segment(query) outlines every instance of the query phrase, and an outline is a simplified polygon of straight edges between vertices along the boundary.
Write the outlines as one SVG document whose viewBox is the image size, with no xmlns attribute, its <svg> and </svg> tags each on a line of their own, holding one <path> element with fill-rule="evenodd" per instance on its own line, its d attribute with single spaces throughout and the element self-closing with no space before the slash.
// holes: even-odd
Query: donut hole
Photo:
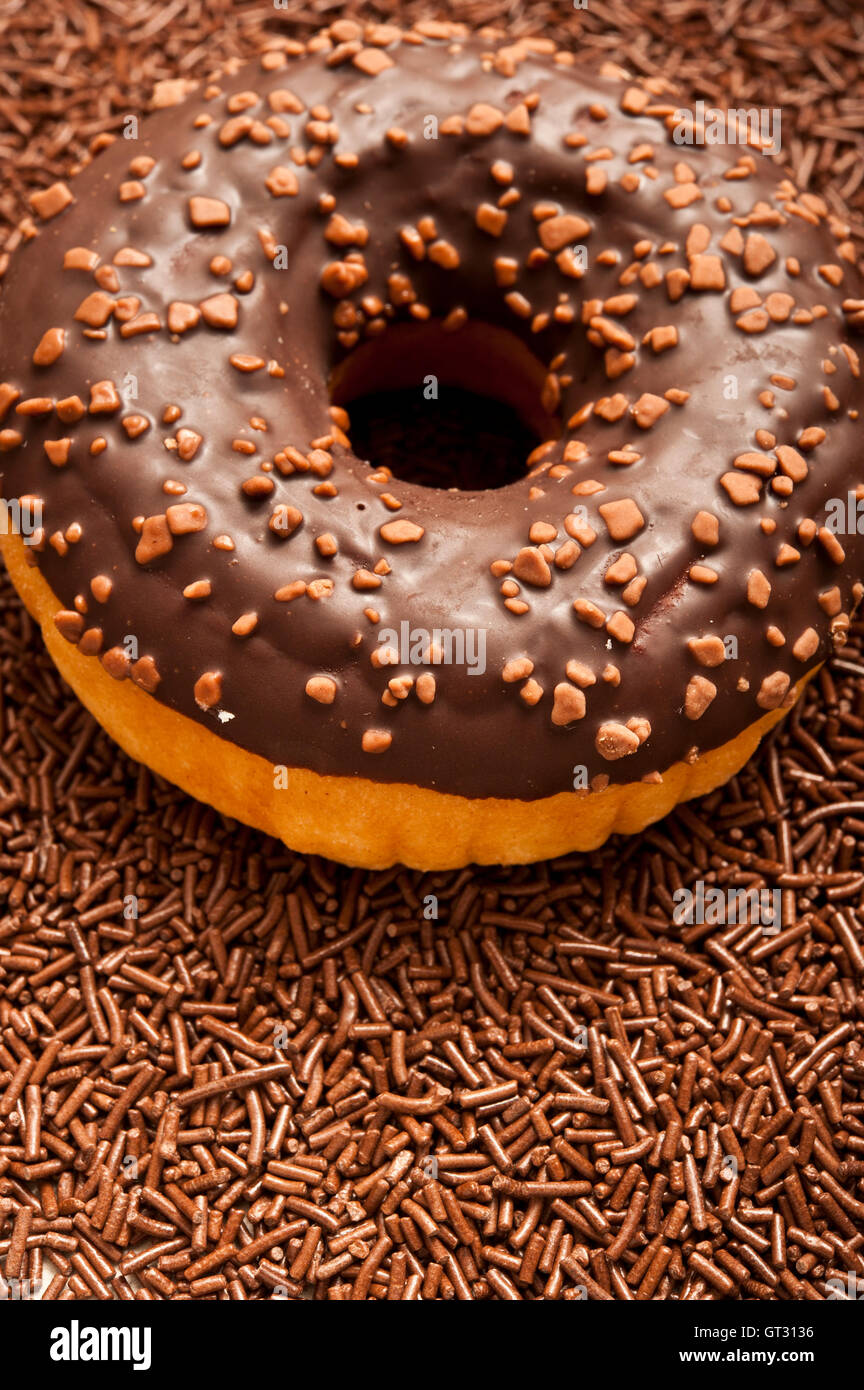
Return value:
<svg viewBox="0 0 864 1390">
<path fill-rule="evenodd" d="M 414 390 L 381 391 L 352 401 L 350 437 L 355 454 L 375 468 L 387 467 L 396 479 L 425 487 L 475 492 L 504 487 L 525 476 L 527 457 L 540 441 L 508 404 L 446 384 L 437 398 L 425 400 Z"/>
<path fill-rule="evenodd" d="M 547 370 L 513 333 L 477 322 L 452 333 L 434 324 L 391 326 L 381 337 L 363 344 L 342 361 L 331 377 L 331 400 L 350 414 L 349 436 L 354 454 L 374 468 L 386 467 L 396 479 L 429 488 L 473 492 L 495 490 L 525 478 L 530 456 L 539 445 L 560 435 L 560 421 L 545 408 L 542 397 Z"/>
</svg>

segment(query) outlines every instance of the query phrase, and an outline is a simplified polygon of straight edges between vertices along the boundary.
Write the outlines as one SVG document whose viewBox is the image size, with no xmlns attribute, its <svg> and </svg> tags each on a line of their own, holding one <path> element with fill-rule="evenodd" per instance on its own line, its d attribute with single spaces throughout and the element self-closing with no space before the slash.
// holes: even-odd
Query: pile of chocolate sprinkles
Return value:
<svg viewBox="0 0 864 1390">
<path fill-rule="evenodd" d="M 47 1299 L 375 1299 L 822 1300 L 864 1275 L 864 624 L 852 623 L 849 642 L 754 761 L 722 791 L 681 807 L 657 828 L 594 853 L 508 870 L 357 872 L 301 855 L 200 805 L 125 758 L 65 688 L 7 581 L 0 588 L 0 1298 L 38 1291 Z M 706 100 L 783 106 L 785 152 L 801 185 L 848 203 L 852 237 L 864 237 L 864 19 L 844 2 L 592 0 L 588 11 L 532 0 L 506 7 L 511 33 L 544 31 L 647 72 L 666 70 Z M 72 4 L 49 12 L 12 1 L 0 9 L 0 162 L 14 167 L 0 194 L 0 223 L 8 230 L 24 212 L 25 192 L 66 176 L 92 139 L 146 103 L 154 80 L 204 72 L 294 25 L 301 36 L 336 14 L 332 4 Z M 705 886 L 780 891 L 780 933 L 757 923 L 675 925 L 675 893 Z M 386 3 L 338 7 L 347 17 L 413 19 L 430 5 Z M 450 4 L 445 16 L 478 23 L 502 18 L 500 3 Z"/>
<path fill-rule="evenodd" d="M 0 637 L 3 700 L 0 741 L 0 1271 L 13 1292 L 42 1284 L 44 1298 L 520 1299 L 822 1299 L 864 1273 L 864 868 L 864 624 L 761 756 L 723 791 L 683 807 L 654 830 L 594 853 L 508 871 L 363 873 L 302 856 L 195 803 L 123 757 L 65 689 L 16 600 L 3 590 Z M 759 923 L 675 926 L 675 892 L 697 885 L 781 891 L 780 933 Z"/>
</svg>

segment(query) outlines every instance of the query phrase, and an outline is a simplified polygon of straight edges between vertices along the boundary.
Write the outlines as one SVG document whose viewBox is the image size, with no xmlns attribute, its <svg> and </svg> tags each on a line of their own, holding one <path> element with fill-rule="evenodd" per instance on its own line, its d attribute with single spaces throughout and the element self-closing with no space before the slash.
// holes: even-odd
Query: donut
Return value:
<svg viewBox="0 0 864 1390">
<path fill-rule="evenodd" d="M 307 43 L 279 39 L 253 64 L 205 79 L 161 84 L 156 115 L 97 146 L 80 173 L 35 193 L 0 294 L 0 474 L 6 564 L 64 679 L 126 752 L 222 812 L 303 850 L 372 868 L 523 862 L 600 845 L 612 832 L 633 833 L 734 775 L 843 637 L 861 595 L 858 503 L 864 496 L 859 413 L 862 289 L 846 228 L 822 198 L 801 190 L 776 167 L 747 112 L 729 113 L 723 137 L 691 116 L 666 80 L 584 68 L 552 42 L 434 22 L 407 29 L 339 20 Z M 428 404 L 456 389 L 515 410 L 533 439 L 520 476 L 501 487 L 424 486 L 354 452 L 350 412 L 376 391 L 413 391 Z"/>
</svg>

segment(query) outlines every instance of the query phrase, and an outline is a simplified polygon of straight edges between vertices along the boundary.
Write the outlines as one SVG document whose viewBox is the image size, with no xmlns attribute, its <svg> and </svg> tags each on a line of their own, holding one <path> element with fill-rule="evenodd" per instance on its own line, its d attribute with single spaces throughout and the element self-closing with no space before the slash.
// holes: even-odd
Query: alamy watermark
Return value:
<svg viewBox="0 0 864 1390">
<path fill-rule="evenodd" d="M 778 154 L 781 148 L 782 110 L 778 108 L 721 109 L 706 106 L 704 100 L 698 100 L 692 108 L 679 108 L 675 113 L 675 124 L 672 130 L 672 139 L 678 145 L 747 145 L 767 153 Z"/>
<path fill-rule="evenodd" d="M 827 1287 L 830 1291 L 826 1296 L 828 1300 L 857 1301 L 864 1301 L 864 1278 L 853 1271 L 847 1270 L 845 1281 L 837 1276 L 827 1279 Z"/>
<path fill-rule="evenodd" d="M 9 499 L 0 498 L 0 530 L 8 534 L 20 535 L 26 545 L 36 544 L 42 530 L 43 504 L 40 498 L 25 497 Z"/>
<path fill-rule="evenodd" d="M 778 934 L 781 924 L 781 889 L 734 888 L 722 889 L 699 880 L 692 889 L 682 887 L 673 892 L 673 924 L 678 925 L 728 925 L 743 923 L 762 926 L 767 934 Z"/>
<path fill-rule="evenodd" d="M 864 534 L 864 497 L 859 497 L 857 492 L 849 490 L 845 498 L 829 498 L 825 504 L 826 519 L 825 523 L 826 529 L 835 535 L 847 535 Z"/>
<path fill-rule="evenodd" d="M 96 1326 L 81 1325 L 77 1319 L 73 1319 L 69 1326 L 57 1326 L 52 1330 L 49 1354 L 51 1361 L 130 1362 L 134 1371 L 147 1370 L 151 1367 L 152 1330 L 148 1327 Z"/>
<path fill-rule="evenodd" d="M 468 627 L 424 629 L 412 627 L 408 620 L 403 620 L 398 629 L 390 628 L 381 629 L 378 634 L 380 649 L 379 665 L 461 665 L 466 667 L 469 675 L 482 675 L 486 669 L 486 629 Z"/>
</svg>

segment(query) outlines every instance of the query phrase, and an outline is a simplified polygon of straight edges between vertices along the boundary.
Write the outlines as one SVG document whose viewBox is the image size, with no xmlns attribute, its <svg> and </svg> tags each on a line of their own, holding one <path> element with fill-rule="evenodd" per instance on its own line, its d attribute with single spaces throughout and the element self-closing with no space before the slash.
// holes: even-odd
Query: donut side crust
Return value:
<svg viewBox="0 0 864 1390">
<path fill-rule="evenodd" d="M 473 799 L 402 783 L 381 784 L 359 777 L 324 776 L 303 768 L 287 768 L 276 786 L 276 767 L 162 703 L 130 681 L 115 681 L 98 660 L 83 654 L 59 634 L 53 616 L 64 608 L 39 569 L 31 565 L 22 537 L 0 531 L 0 550 L 19 596 L 38 625 L 57 669 L 92 715 L 128 755 L 219 812 L 265 832 L 297 852 L 319 854 L 358 868 L 383 869 L 397 863 L 423 871 L 457 868 L 469 864 L 518 864 L 600 847 L 612 833 L 632 834 L 661 819 L 680 802 L 707 794 L 739 771 L 767 732 L 785 715 L 785 708 L 769 711 L 731 740 L 699 756 L 692 764 L 677 762 L 665 771 L 661 783 L 614 784 L 598 792 L 564 792 L 534 801 L 496 798 Z M 795 701 L 818 669 L 815 665 L 795 685 Z"/>
</svg>

